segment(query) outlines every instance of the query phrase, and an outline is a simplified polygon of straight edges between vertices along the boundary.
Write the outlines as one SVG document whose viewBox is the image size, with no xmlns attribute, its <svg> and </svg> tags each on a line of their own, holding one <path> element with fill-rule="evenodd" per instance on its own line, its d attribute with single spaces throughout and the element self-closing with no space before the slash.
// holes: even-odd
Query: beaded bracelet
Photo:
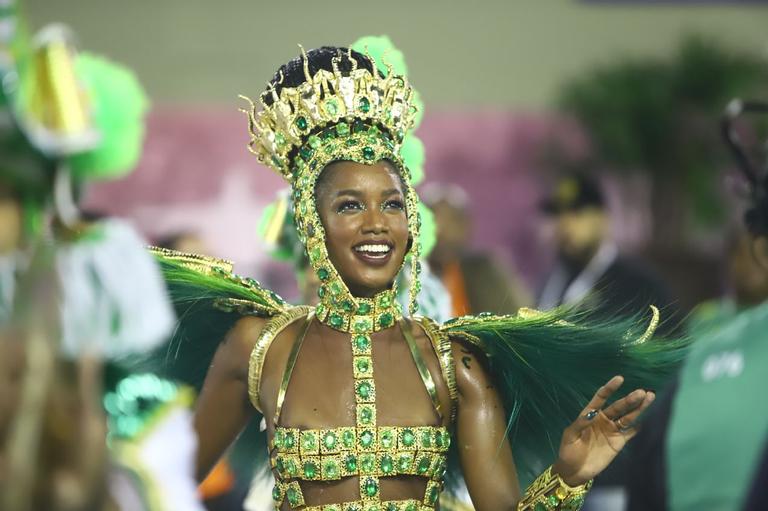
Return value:
<svg viewBox="0 0 768 511">
<path fill-rule="evenodd" d="M 518 506 L 518 511 L 578 511 L 584 503 L 584 497 L 592 485 L 592 480 L 582 485 L 574 487 L 567 485 L 560 476 L 552 473 L 551 465 L 527 488 L 524 496 Z"/>
</svg>

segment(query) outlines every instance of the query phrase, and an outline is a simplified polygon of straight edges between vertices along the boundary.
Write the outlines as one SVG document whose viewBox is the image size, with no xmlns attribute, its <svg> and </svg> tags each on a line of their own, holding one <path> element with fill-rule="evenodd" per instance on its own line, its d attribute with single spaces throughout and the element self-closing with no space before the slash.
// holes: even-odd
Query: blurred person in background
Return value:
<svg viewBox="0 0 768 511">
<path fill-rule="evenodd" d="M 514 314 L 522 307 L 531 306 L 531 297 L 519 278 L 507 271 L 490 254 L 471 250 L 471 223 L 468 198 L 465 191 L 456 185 L 432 183 L 424 187 L 421 194 L 423 202 L 434 212 L 437 240 L 428 260 L 436 276 L 440 279 L 450 295 L 453 315 L 458 316 L 483 312 L 490 312 L 498 314 Z"/>
<path fill-rule="evenodd" d="M 94 55 L 75 51 L 70 31 L 61 25 L 49 25 L 29 39 L 14 3 L 6 3 L 0 13 L 0 119 L 0 188 L 4 189 L 2 207 L 13 235 L 4 248 L 17 255 L 1 280 L 4 316 L 0 321 L 0 412 L 0 507 L 5 511 L 84 511 L 101 510 L 140 511 L 201 510 L 192 473 L 196 439 L 192 428 L 189 391 L 153 375 L 131 375 L 121 368 L 128 356 L 141 354 L 165 341 L 174 324 L 174 316 L 156 264 L 144 248 L 144 242 L 130 226 L 116 220 L 91 218 L 80 210 L 76 199 L 88 181 L 117 177 L 131 170 L 140 155 L 147 98 L 129 70 Z"/>
<path fill-rule="evenodd" d="M 737 313 L 706 331 L 697 330 L 691 352 L 677 378 L 663 394 L 644 419 L 632 462 L 629 511 L 671 511 L 765 509 L 768 505 L 766 487 L 768 458 L 761 458 L 768 443 L 768 402 L 764 395 L 768 382 L 768 302 L 764 296 L 762 301 Z M 763 162 L 753 164 L 739 142 L 731 121 L 744 111 L 768 113 L 768 104 L 734 102 L 727 108 L 723 127 L 726 141 L 733 150 L 750 191 L 748 208 L 744 216 L 745 226 L 750 235 L 747 252 L 754 262 L 748 265 L 749 273 L 761 284 L 768 274 L 768 169 Z M 749 301 L 760 297 L 749 290 Z"/>
<path fill-rule="evenodd" d="M 541 204 L 542 211 L 549 216 L 554 224 L 557 259 L 541 292 L 538 304 L 538 309 L 547 310 L 560 306 L 574 306 L 601 320 L 650 315 L 650 305 L 658 307 L 666 318 L 664 325 L 670 325 L 671 303 L 668 291 L 657 274 L 640 261 L 620 253 L 618 248 L 611 238 L 611 224 L 603 193 L 598 182 L 584 173 L 574 172 L 560 177 L 550 195 Z M 627 455 L 619 457 L 613 465 L 596 479 L 594 489 L 584 506 L 587 511 L 613 511 L 623 509 L 626 501 Z"/>
<path fill-rule="evenodd" d="M 731 318 L 744 310 L 759 304 L 768 299 L 768 273 L 755 256 L 753 235 L 743 229 L 737 229 L 728 238 L 724 264 L 725 295 L 720 298 L 704 302 L 696 307 L 688 320 L 688 329 L 694 337 L 697 332 L 704 332 Z"/>
<path fill-rule="evenodd" d="M 571 173 L 560 178 L 549 196 L 541 204 L 541 210 L 554 223 L 556 262 L 542 288 L 538 302 L 538 309 L 546 310 L 563 305 L 574 306 L 588 311 L 598 317 L 607 319 L 630 316 L 649 312 L 649 305 L 656 305 L 669 319 L 672 305 L 669 292 L 657 274 L 643 262 L 621 253 L 611 236 L 611 221 L 606 206 L 604 195 L 598 182 L 584 173 Z"/>
</svg>

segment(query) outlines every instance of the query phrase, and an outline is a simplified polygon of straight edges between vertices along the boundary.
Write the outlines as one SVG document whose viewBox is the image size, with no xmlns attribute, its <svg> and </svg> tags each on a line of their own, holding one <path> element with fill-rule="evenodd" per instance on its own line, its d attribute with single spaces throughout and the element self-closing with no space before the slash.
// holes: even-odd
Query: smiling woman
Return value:
<svg viewBox="0 0 768 511">
<path fill-rule="evenodd" d="M 442 325 L 415 315 L 420 272 L 418 199 L 401 151 L 418 117 L 418 101 L 404 74 L 387 65 L 381 70 L 373 57 L 345 48 L 325 47 L 305 53 L 281 67 L 256 106 L 248 109 L 252 153 L 291 183 L 297 231 L 320 283 L 318 307 L 292 307 L 254 281 L 235 276 L 227 263 L 195 255 L 161 252 L 167 277 L 183 319 L 173 350 L 180 354 L 171 368 L 179 369 L 206 347 L 216 350 L 197 403 L 196 426 L 200 441 L 197 466 L 201 478 L 256 414 L 265 417 L 268 463 L 276 480 L 273 495 L 276 509 L 322 511 L 435 511 L 447 476 L 463 475 L 477 511 L 579 509 L 592 478 L 604 469 L 635 433 L 634 420 L 655 398 L 650 389 L 675 366 L 683 351 L 681 344 L 651 342 L 655 323 L 642 335 L 627 324 L 569 324 L 562 312 L 456 318 Z M 394 299 L 397 276 L 406 262 L 412 264 L 408 320 Z M 605 405 L 626 378 L 638 390 Z M 382 39 L 366 38 L 366 52 L 384 53 Z M 526 484 L 540 474 L 523 494 L 517 476 Z M 451 445 L 459 463 L 448 464 Z M 549 439 L 563 435 L 559 450 Z M 209 339 L 189 340 L 189 332 Z"/>
</svg>

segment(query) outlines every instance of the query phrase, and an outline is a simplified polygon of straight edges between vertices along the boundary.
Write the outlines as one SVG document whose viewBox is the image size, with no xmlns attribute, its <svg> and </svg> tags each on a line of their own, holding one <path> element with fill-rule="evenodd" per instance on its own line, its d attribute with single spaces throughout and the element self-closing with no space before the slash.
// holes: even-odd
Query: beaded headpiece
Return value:
<svg viewBox="0 0 768 511">
<path fill-rule="evenodd" d="M 370 165 L 386 159 L 395 166 L 405 186 L 408 227 L 412 242 L 409 254 L 413 266 L 409 306 L 412 314 L 416 309 L 415 297 L 419 290 L 419 228 L 418 198 L 412 186 L 410 172 L 403 161 L 400 151 L 407 132 L 413 127 L 417 111 L 414 101 L 414 91 L 405 76 L 396 74 L 390 65 L 385 63 L 386 73 L 379 72 L 375 59 L 365 52 L 373 71 L 360 67 L 350 50 L 340 51 L 332 60 L 332 71 L 321 69 L 311 75 L 308 57 L 302 48 L 303 66 L 305 81 L 296 87 L 283 87 L 278 91 L 273 82 L 260 97 L 260 109 L 248 97 L 249 108 L 243 111 L 248 115 L 251 138 L 249 148 L 259 161 L 280 173 L 291 185 L 295 220 L 300 239 L 306 248 L 310 263 L 322 283 L 319 291 L 321 300 L 316 310 L 319 319 L 341 330 L 354 330 L 357 322 L 373 320 L 373 330 L 393 326 L 397 313 L 393 298 L 394 288 L 372 299 L 353 297 L 330 261 L 325 244 L 325 233 L 316 209 L 315 184 L 323 169 L 333 161 L 349 161 Z M 349 71 L 343 72 L 341 66 L 346 59 Z M 284 77 L 280 75 L 279 86 Z"/>
</svg>

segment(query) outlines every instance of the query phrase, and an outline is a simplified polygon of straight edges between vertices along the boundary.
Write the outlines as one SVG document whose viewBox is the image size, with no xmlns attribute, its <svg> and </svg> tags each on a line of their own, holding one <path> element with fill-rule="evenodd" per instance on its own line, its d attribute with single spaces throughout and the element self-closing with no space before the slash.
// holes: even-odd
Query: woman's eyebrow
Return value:
<svg viewBox="0 0 768 511">
<path fill-rule="evenodd" d="M 359 190 L 353 189 L 341 189 L 343 190 L 338 190 L 334 195 L 335 199 L 342 196 L 349 195 L 356 197 L 361 197 L 363 196 L 363 192 Z"/>
<path fill-rule="evenodd" d="M 384 191 L 381 194 L 382 197 L 387 197 L 393 195 L 400 195 L 402 194 L 401 190 L 400 190 L 396 188 L 392 188 Z"/>
</svg>

